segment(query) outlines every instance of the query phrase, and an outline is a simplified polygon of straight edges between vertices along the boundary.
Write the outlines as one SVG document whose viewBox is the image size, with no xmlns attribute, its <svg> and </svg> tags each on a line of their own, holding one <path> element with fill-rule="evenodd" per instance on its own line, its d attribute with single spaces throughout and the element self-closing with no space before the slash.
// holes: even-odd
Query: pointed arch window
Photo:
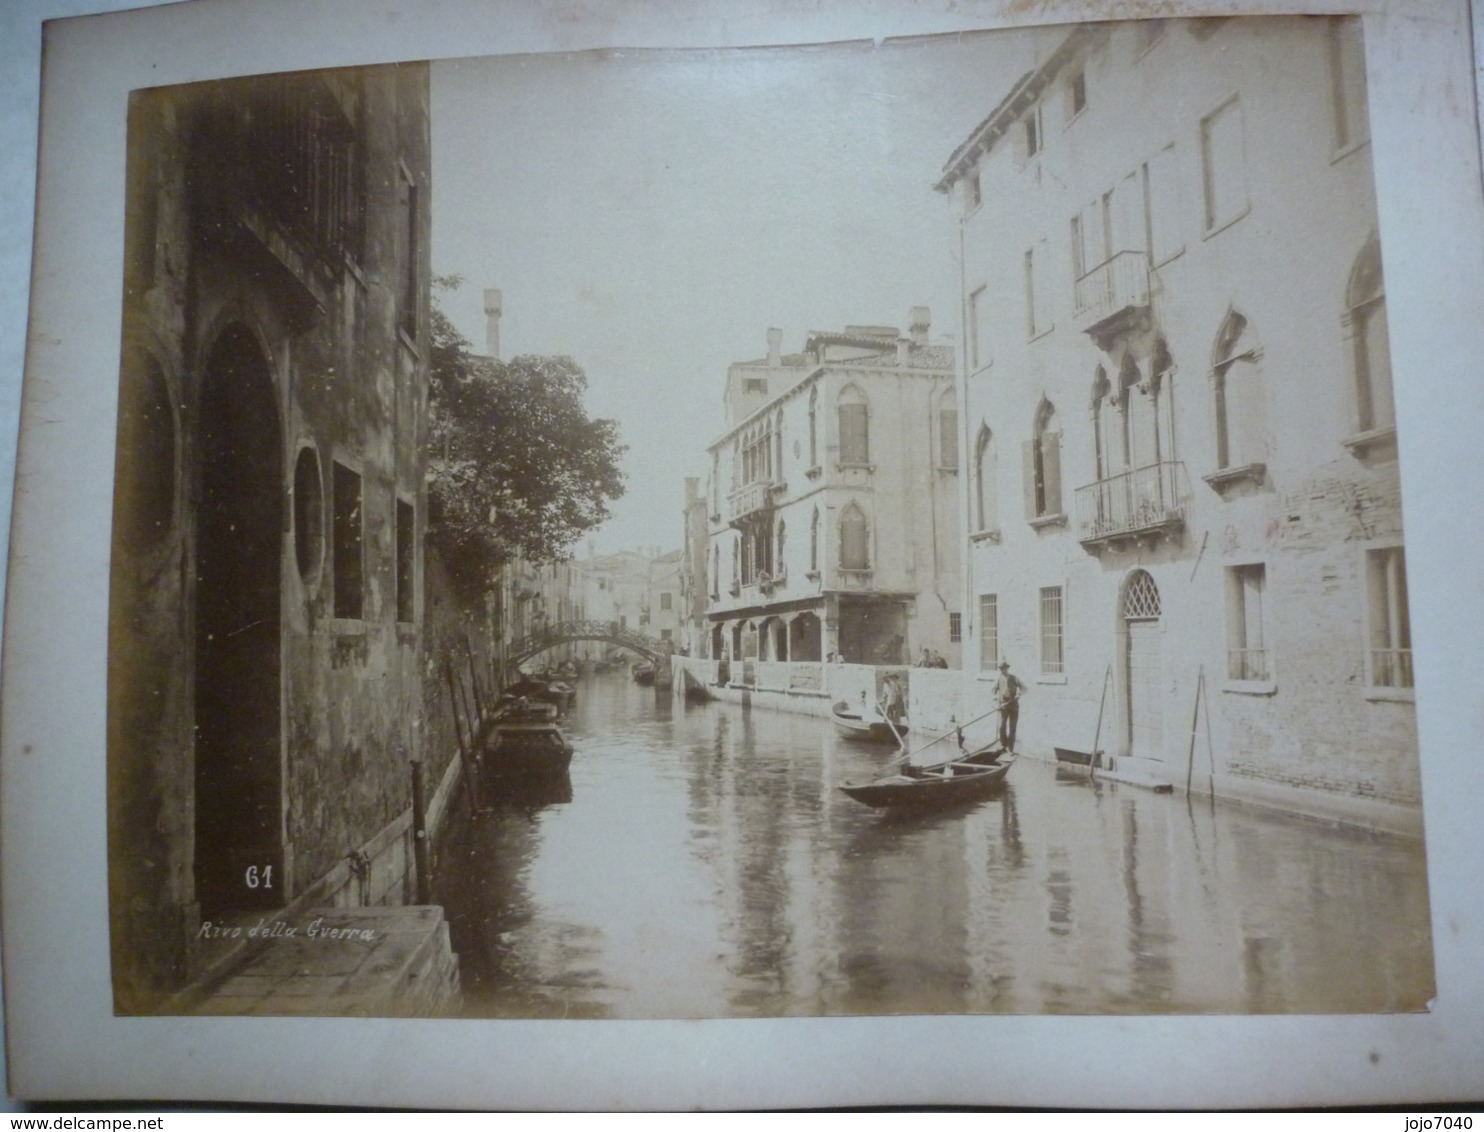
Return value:
<svg viewBox="0 0 1484 1132">
<path fill-rule="evenodd" d="M 958 416 L 955 387 L 951 387 L 941 395 L 938 404 L 937 420 L 939 435 L 939 457 L 938 464 L 940 468 L 957 470 L 959 463 Z"/>
<path fill-rule="evenodd" d="M 839 462 L 843 465 L 865 465 L 869 463 L 869 407 L 865 395 L 857 386 L 849 385 L 841 392 L 837 403 L 839 435 Z"/>
<path fill-rule="evenodd" d="M 1360 253 L 1350 275 L 1347 297 L 1347 308 L 1344 320 L 1350 335 L 1359 431 L 1363 433 L 1394 429 L 1395 418 L 1388 328 L 1379 240 L 1373 233 Z"/>
<path fill-rule="evenodd" d="M 1253 330 L 1243 314 L 1231 310 L 1220 329 L 1213 351 L 1213 385 L 1218 469 L 1229 471 L 1261 468 L 1266 461 L 1268 436 L 1264 388 L 1259 362 L 1261 353 Z"/>
<path fill-rule="evenodd" d="M 809 568 L 811 572 L 817 573 L 819 569 L 819 547 L 820 515 L 817 506 L 813 511 L 811 518 L 810 531 L 810 545 Z"/>
<path fill-rule="evenodd" d="M 1110 404 L 1111 387 L 1104 366 L 1098 365 L 1094 376 L 1091 399 L 1091 415 L 1093 431 L 1095 473 L 1098 480 L 1107 479 L 1111 471 L 1111 462 L 1108 448 L 1107 415 Z"/>
<path fill-rule="evenodd" d="M 870 570 L 869 539 L 869 526 L 865 514 L 857 504 L 852 502 L 843 510 L 840 526 L 840 567 L 846 570 Z"/>
<path fill-rule="evenodd" d="M 975 443 L 974 508 L 974 522 L 979 532 L 990 532 L 998 529 L 997 485 L 996 480 L 996 448 L 993 434 L 987 426 L 981 426 Z"/>
<path fill-rule="evenodd" d="M 809 463 L 811 470 L 819 465 L 818 457 L 817 428 L 818 386 L 813 386 L 810 391 L 808 407 L 808 435 Z"/>
<path fill-rule="evenodd" d="M 1036 414 L 1033 440 L 1026 442 L 1024 454 L 1025 460 L 1025 499 L 1027 518 L 1032 521 L 1057 519 L 1064 515 L 1061 482 L 1061 428 L 1054 405 L 1047 400 L 1043 400 Z"/>
</svg>

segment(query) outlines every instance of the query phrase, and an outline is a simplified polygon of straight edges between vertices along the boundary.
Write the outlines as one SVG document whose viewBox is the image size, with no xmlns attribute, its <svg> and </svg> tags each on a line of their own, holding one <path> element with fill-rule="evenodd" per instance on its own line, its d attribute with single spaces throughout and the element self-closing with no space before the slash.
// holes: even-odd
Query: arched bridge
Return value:
<svg viewBox="0 0 1484 1132">
<path fill-rule="evenodd" d="M 622 627 L 615 621 L 584 620 L 561 622 L 546 626 L 509 645 L 506 650 L 507 661 L 517 664 L 549 648 L 568 642 L 588 640 L 605 642 L 629 649 L 656 663 L 666 663 L 674 650 L 669 642 L 646 636 Z"/>
</svg>

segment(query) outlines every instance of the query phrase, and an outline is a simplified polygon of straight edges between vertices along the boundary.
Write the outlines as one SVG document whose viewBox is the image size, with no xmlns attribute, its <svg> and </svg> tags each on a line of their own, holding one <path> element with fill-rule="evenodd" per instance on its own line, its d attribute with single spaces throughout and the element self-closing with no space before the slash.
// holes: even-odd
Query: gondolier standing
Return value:
<svg viewBox="0 0 1484 1132">
<path fill-rule="evenodd" d="M 1008 660 L 1002 660 L 999 665 L 999 674 L 994 687 L 995 704 L 1000 713 L 999 732 L 999 739 L 1002 746 L 1010 751 L 1014 749 L 1018 716 L 1018 701 L 1025 688 L 1023 682 L 1010 671 L 1010 666 Z"/>
</svg>

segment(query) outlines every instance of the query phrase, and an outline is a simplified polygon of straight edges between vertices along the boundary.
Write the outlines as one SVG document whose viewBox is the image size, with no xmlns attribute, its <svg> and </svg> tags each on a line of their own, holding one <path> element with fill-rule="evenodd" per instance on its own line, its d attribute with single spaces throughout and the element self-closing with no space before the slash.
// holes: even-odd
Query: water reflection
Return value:
<svg viewBox="0 0 1484 1132">
<path fill-rule="evenodd" d="M 439 876 L 472 1015 L 511 1017 L 710 1017 L 882 1013 L 1336 1012 L 1420 1009 L 1434 992 L 1422 846 L 1235 807 L 1192 804 L 1022 759 L 999 794 L 950 812 L 893 813 L 861 807 L 834 788 L 842 780 L 867 778 L 891 760 L 892 751 L 840 741 L 825 720 L 719 704 L 682 707 L 617 673 L 584 681 L 568 731 L 576 746 L 568 795 L 541 799 L 511 797 L 450 840 Z"/>
</svg>

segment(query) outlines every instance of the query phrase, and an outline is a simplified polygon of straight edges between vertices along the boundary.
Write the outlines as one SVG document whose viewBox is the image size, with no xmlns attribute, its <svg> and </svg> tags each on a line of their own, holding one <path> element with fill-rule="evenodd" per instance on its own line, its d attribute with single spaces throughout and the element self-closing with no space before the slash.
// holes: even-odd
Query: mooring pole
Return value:
<svg viewBox="0 0 1484 1132">
<path fill-rule="evenodd" d="M 432 902 L 432 884 L 426 815 L 426 794 L 424 766 L 420 760 L 411 760 L 413 821 L 413 843 L 416 889 L 415 897 L 418 904 L 428 904 Z"/>
</svg>

